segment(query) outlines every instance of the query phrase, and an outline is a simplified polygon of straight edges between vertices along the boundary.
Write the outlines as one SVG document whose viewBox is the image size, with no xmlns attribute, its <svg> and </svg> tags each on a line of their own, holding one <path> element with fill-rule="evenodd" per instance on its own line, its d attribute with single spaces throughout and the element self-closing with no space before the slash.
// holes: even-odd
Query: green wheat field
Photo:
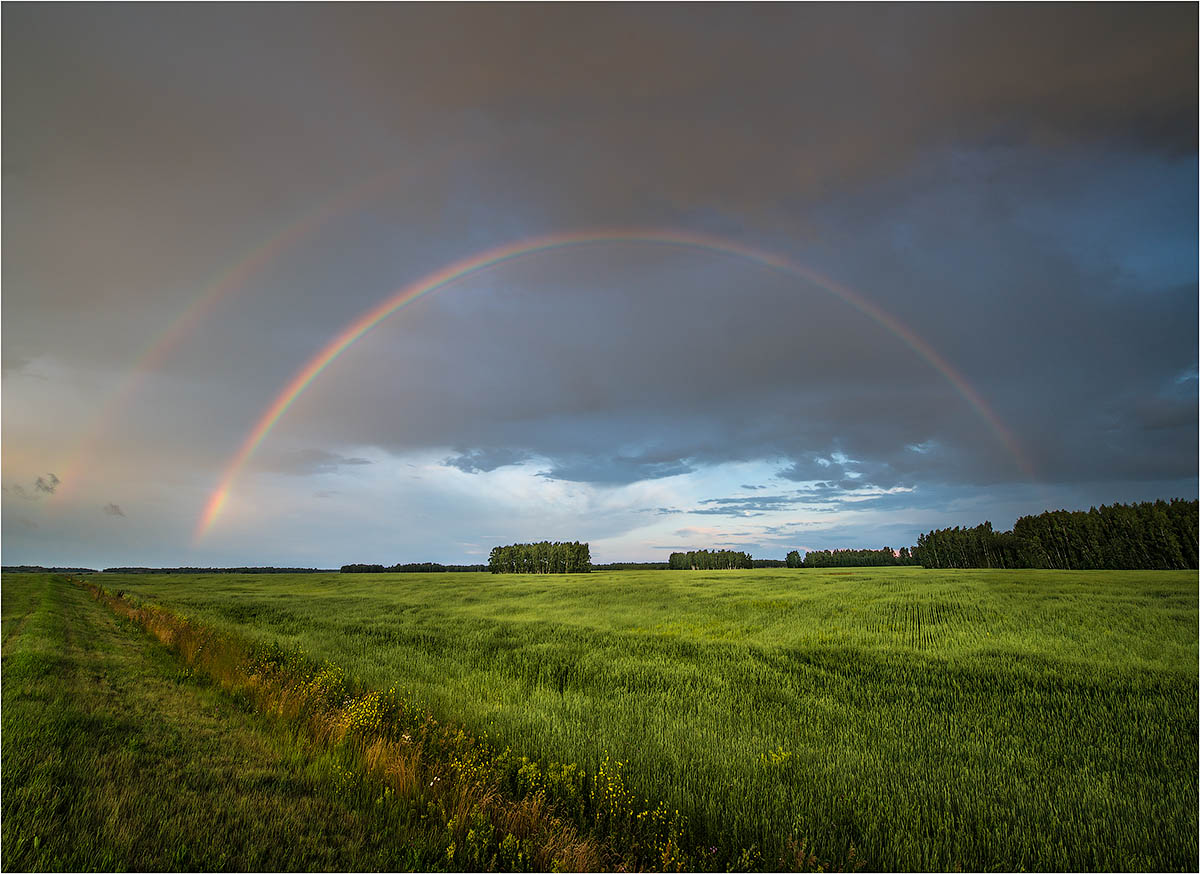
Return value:
<svg viewBox="0 0 1200 874">
<path fill-rule="evenodd" d="M 461 574 L 97 575 L 81 579 L 104 588 L 103 598 L 68 576 L 5 574 L 3 588 L 3 869 L 83 868 L 260 869 L 837 868 L 875 870 L 1197 870 L 1198 591 L 1195 572 L 880 569 L 602 572 L 568 576 Z M 380 765 L 389 749 L 416 770 Z M 309 730 L 319 711 L 333 729 Z"/>
</svg>

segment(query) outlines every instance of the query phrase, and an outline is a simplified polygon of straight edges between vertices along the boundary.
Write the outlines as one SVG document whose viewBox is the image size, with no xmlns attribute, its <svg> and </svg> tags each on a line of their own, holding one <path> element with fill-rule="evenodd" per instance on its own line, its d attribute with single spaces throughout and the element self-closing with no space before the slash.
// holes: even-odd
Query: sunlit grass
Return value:
<svg viewBox="0 0 1200 874">
<path fill-rule="evenodd" d="M 685 847 L 713 846 L 725 865 L 752 848 L 744 863 L 771 865 L 794 847 L 810 848 L 822 859 L 847 859 L 853 847 L 871 868 L 1194 869 L 1197 863 L 1196 581 L 1193 574 L 1162 572 L 990 572 L 875 569 L 859 571 L 615 572 L 579 577 L 495 577 L 487 575 L 104 577 L 102 582 L 249 640 L 270 641 L 336 666 L 366 689 L 395 690 L 397 696 L 535 762 L 571 764 L 590 774 L 619 761 L 622 792 L 657 803 L 686 821 Z"/>
<path fill-rule="evenodd" d="M 477 841 L 455 854 L 446 851 L 467 832 L 421 791 L 396 792 L 394 774 L 381 772 L 398 758 L 375 749 L 365 764 L 353 745 L 317 745 L 294 733 L 295 725 L 235 705 L 239 701 L 199 681 L 204 675 L 185 667 L 140 627 L 113 614 L 81 588 L 46 576 L 6 575 L 4 582 L 4 617 L 15 622 L 3 654 L 3 865 L 5 870 L 425 870 L 487 865 L 500 848 Z M 512 837 L 506 847 L 513 863 L 532 858 L 531 845 Z M 358 722 L 344 730 L 361 733 L 369 727 Z M 563 846 L 550 847 L 570 862 Z"/>
</svg>

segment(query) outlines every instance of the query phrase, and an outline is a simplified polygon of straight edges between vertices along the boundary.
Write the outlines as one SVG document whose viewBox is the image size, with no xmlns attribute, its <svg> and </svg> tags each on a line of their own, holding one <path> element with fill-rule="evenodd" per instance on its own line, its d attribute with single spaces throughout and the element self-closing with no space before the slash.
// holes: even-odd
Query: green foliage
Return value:
<svg viewBox="0 0 1200 874">
<path fill-rule="evenodd" d="M 493 548 L 490 553 L 488 568 L 492 574 L 510 573 L 551 574 L 591 573 L 590 544 L 577 542 L 554 542 L 544 541 L 539 543 L 517 544 Z"/>
<path fill-rule="evenodd" d="M 712 550 L 702 549 L 697 551 L 679 552 L 670 554 L 668 565 L 671 570 L 716 570 L 749 569 L 753 568 L 753 559 L 748 553 L 730 550 Z"/>
<path fill-rule="evenodd" d="M 445 565 L 433 562 L 396 564 L 388 567 L 379 564 L 350 564 L 341 566 L 340 573 L 433 573 L 456 572 L 478 572 L 487 570 L 487 566 L 482 564 L 470 565 Z"/>
<path fill-rule="evenodd" d="M 973 528 L 942 529 L 920 535 L 914 554 L 926 568 L 1037 568 L 1071 570 L 1086 569 L 1197 569 L 1198 501 L 1171 500 L 1095 507 L 1086 512 L 1048 511 L 1038 515 L 1018 518 L 1011 532 L 994 532 L 989 521 Z"/>
<path fill-rule="evenodd" d="M 478 574 L 390 577 L 133 577 L 110 582 L 227 631 L 340 665 L 359 688 L 383 689 L 480 739 L 476 753 L 456 752 L 462 773 L 501 774 L 504 792 L 574 812 L 576 825 L 608 829 L 615 846 L 635 849 L 644 867 L 710 870 L 868 866 L 873 869 L 1196 869 L 1197 587 L 1187 572 L 933 571 L 903 567 L 855 571 L 791 569 L 680 574 L 626 572 L 550 581 Z M 662 809 L 662 821 L 639 832 L 650 811 Z M 501 854 L 499 837 L 479 852 Z"/>
<path fill-rule="evenodd" d="M 907 551 L 894 552 L 889 546 L 877 550 L 859 549 L 813 550 L 807 552 L 800 566 L 808 568 L 850 567 L 895 567 L 913 563 L 907 559 Z"/>
</svg>

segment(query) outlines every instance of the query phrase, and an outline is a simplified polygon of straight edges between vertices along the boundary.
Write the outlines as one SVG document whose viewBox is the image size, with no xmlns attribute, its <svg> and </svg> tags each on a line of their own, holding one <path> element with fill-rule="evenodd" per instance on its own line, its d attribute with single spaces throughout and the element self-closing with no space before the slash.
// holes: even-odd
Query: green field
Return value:
<svg viewBox="0 0 1200 874">
<path fill-rule="evenodd" d="M 337 752 L 315 751 L 272 724 L 238 706 L 178 664 L 168 651 L 134 625 L 116 617 L 83 589 L 47 575 L 10 574 L 3 579 L 3 870 L 341 870 L 427 868 L 444 861 L 444 840 L 437 830 L 414 827 L 402 810 L 377 804 L 345 779 L 348 762 Z"/>
<path fill-rule="evenodd" d="M 788 843 L 807 845 L 821 860 L 845 861 L 853 849 L 869 869 L 1197 869 L 1197 583 L 1192 572 L 929 571 L 917 568 L 882 569 L 629 572 L 553 577 L 456 574 L 241 576 L 99 576 L 96 583 L 250 641 L 276 643 L 339 667 L 367 688 L 390 689 L 492 744 L 542 762 L 572 763 L 593 774 L 607 760 L 634 794 L 681 812 L 688 847 L 712 847 L 714 867 L 773 864 Z M 10 659 L 10 576 L 5 578 L 5 853 L 8 866 Z"/>
</svg>

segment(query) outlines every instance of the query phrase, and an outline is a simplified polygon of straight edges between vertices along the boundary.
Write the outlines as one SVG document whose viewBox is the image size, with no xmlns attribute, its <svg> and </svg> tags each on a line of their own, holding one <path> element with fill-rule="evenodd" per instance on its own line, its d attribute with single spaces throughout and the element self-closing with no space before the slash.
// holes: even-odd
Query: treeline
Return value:
<svg viewBox="0 0 1200 874">
<path fill-rule="evenodd" d="M 859 549 L 810 550 L 802 558 L 797 550 L 789 552 L 786 561 L 786 566 L 795 568 L 864 567 L 903 566 L 919 564 L 906 546 L 895 552 L 891 547 L 884 547 L 877 550 Z"/>
<path fill-rule="evenodd" d="M 85 568 L 49 567 L 25 565 L 17 566 L 4 566 L 0 567 L 0 573 L 62 573 L 85 574 L 98 573 L 97 569 Z"/>
<path fill-rule="evenodd" d="M 752 558 L 749 553 L 730 550 L 712 550 L 703 549 L 695 551 L 670 553 L 668 564 L 670 569 L 703 570 L 750 568 L 754 567 Z"/>
<path fill-rule="evenodd" d="M 615 562 L 604 564 L 592 564 L 592 571 L 615 571 L 638 570 L 665 570 L 669 569 L 669 563 L 665 562 Z"/>
<path fill-rule="evenodd" d="M 915 553 L 920 564 L 932 568 L 1151 569 L 1198 569 L 1198 500 L 1175 499 L 1168 501 L 1105 505 L 1085 511 L 1056 510 L 1019 518 L 1011 531 L 994 531 L 989 521 L 972 528 L 947 528 L 920 535 Z"/>
<path fill-rule="evenodd" d="M 461 565 L 447 565 L 431 562 L 408 563 L 385 566 L 381 564 L 349 564 L 341 566 L 340 573 L 430 573 L 453 572 L 480 572 L 488 570 L 488 566 L 483 564 Z"/>
<path fill-rule="evenodd" d="M 179 567 L 160 568 L 139 567 L 115 567 L 104 569 L 104 573 L 137 574 L 290 574 L 315 573 L 331 573 L 331 569 L 307 568 L 269 567 Z"/>
<path fill-rule="evenodd" d="M 592 570 L 589 544 L 577 542 L 544 542 L 517 544 L 492 548 L 487 569 L 494 573 L 539 573 L 544 574 L 587 573 Z"/>
</svg>

